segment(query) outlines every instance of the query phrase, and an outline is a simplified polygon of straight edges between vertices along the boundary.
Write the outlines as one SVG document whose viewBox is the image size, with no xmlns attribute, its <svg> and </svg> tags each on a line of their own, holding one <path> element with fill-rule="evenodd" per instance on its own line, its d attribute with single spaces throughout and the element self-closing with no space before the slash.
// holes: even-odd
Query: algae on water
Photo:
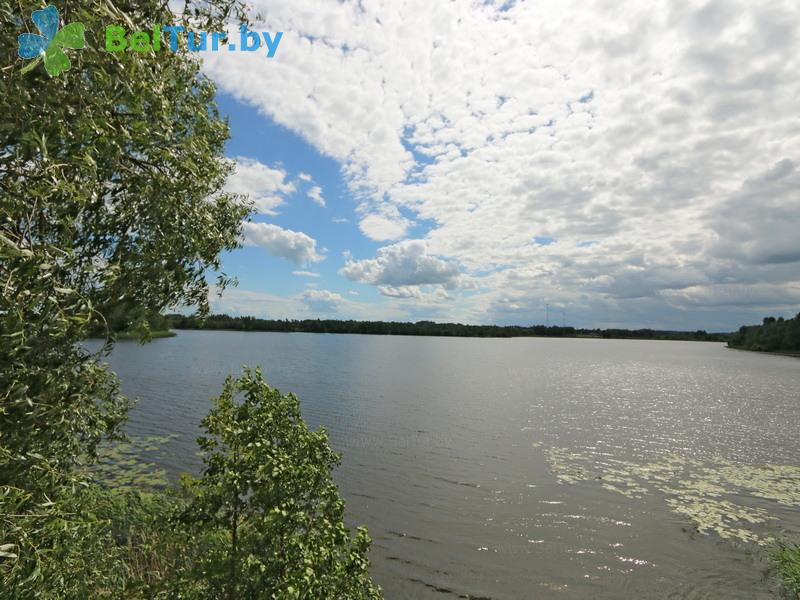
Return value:
<svg viewBox="0 0 800 600">
<path fill-rule="evenodd" d="M 764 508 L 745 504 L 748 497 L 767 500 L 786 507 L 800 507 L 800 467 L 788 465 L 740 465 L 721 458 L 704 461 L 673 455 L 651 463 L 640 464 L 587 452 L 583 453 L 564 448 L 554 447 L 544 451 L 553 472 L 561 483 L 569 485 L 592 480 L 599 482 L 605 489 L 635 499 L 656 491 L 666 496 L 666 502 L 671 510 L 686 517 L 693 522 L 699 532 L 705 534 L 715 533 L 725 539 L 732 539 L 764 545 L 774 542 L 774 537 L 753 529 L 776 519 Z"/>
<path fill-rule="evenodd" d="M 85 467 L 85 473 L 87 477 L 105 486 L 120 491 L 131 491 L 142 488 L 163 488 L 169 484 L 165 470 L 157 467 L 155 463 L 147 460 L 148 455 L 152 455 L 160 450 L 164 444 L 179 436 L 173 434 L 165 436 L 146 436 L 130 437 L 125 441 L 112 442 L 104 445 L 99 449 L 97 461 Z"/>
</svg>

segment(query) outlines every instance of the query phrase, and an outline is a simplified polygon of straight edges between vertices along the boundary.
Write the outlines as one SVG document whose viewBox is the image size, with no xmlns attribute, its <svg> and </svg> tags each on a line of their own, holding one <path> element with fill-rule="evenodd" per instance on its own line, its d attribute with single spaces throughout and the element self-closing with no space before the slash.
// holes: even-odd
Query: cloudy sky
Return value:
<svg viewBox="0 0 800 600">
<path fill-rule="evenodd" d="M 221 109 L 230 117 L 233 136 L 227 152 L 239 165 L 229 189 L 250 194 L 259 212 L 245 228 L 245 247 L 225 257 L 226 272 L 238 276 L 241 285 L 214 302 L 214 310 L 279 318 L 325 317 L 411 320 L 426 319 L 482 323 L 543 323 L 547 303 L 553 320 L 574 325 L 727 330 L 769 314 L 792 315 L 800 311 L 800 4 L 795 0 L 544 0 L 535 2 L 450 0 L 261 0 L 255 3 L 264 20 L 252 28 L 285 33 L 273 60 L 260 53 L 205 53 L 205 70 L 219 84 Z"/>
</svg>

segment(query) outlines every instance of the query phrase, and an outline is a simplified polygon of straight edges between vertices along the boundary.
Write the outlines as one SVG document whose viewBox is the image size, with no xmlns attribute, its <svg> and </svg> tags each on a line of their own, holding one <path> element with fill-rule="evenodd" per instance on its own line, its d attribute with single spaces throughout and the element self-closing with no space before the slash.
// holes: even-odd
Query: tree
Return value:
<svg viewBox="0 0 800 600">
<path fill-rule="evenodd" d="M 290 599 L 294 598 L 352 600 L 382 597 L 369 578 L 367 554 L 370 542 L 365 530 L 359 529 L 353 538 L 344 523 L 344 505 L 331 474 L 340 459 L 331 449 L 324 429 L 313 433 L 302 420 L 298 398 L 267 386 L 259 370 L 246 370 L 240 379 L 229 378 L 220 397 L 203 423 L 208 435 L 200 439 L 205 469 L 202 478 L 186 482 L 192 498 L 182 520 L 191 526 L 194 538 L 192 565 L 187 580 L 197 582 L 202 572 L 209 597 Z"/>
<path fill-rule="evenodd" d="M 3 69 L 0 85 L 3 142 L 0 146 L 0 289 L 0 435 L 0 484 L 49 487 L 79 456 L 93 451 L 100 439 L 116 431 L 128 407 L 114 380 L 88 353 L 76 347 L 92 325 L 122 306 L 144 315 L 158 312 L 170 305 L 189 304 L 208 309 L 207 273 L 220 270 L 219 252 L 237 247 L 242 221 L 250 211 L 247 202 L 222 190 L 232 165 L 222 156 L 229 129 L 214 105 L 214 85 L 199 72 L 199 63 L 184 53 L 109 53 L 99 49 L 105 25 L 120 21 L 130 29 L 145 29 L 174 18 L 161 0 L 118 3 L 84 0 L 60 3 L 63 21 L 84 23 L 88 42 L 85 50 L 71 53 L 73 69 L 51 79 L 41 67 L 24 74 L 16 63 L 16 35 L 3 35 L 0 44 Z M 19 23 L 21 34 L 39 2 L 5 3 L 0 10 L 4 23 Z M 196 19 L 218 24 L 234 3 L 217 1 L 195 8 Z"/>
<path fill-rule="evenodd" d="M 771 351 L 794 352 L 800 351 L 800 313 L 796 318 L 790 319 L 767 317 L 763 319 L 762 325 L 748 326 L 742 326 L 737 333 L 732 335 L 728 345 L 735 348 L 762 351 Z"/>
<path fill-rule="evenodd" d="M 14 597 L 88 597 L 58 577 L 43 580 L 56 558 L 70 578 L 96 588 L 105 580 L 97 575 L 108 554 L 104 552 L 86 553 L 88 545 L 98 549 L 102 539 L 89 518 L 78 517 L 88 498 L 74 467 L 84 457 L 91 457 L 102 439 L 116 435 L 129 407 L 114 376 L 95 357 L 78 345 L 93 324 L 122 304 L 149 314 L 173 305 L 191 304 L 207 311 L 208 274 L 219 269 L 219 252 L 236 248 L 249 205 L 243 198 L 224 193 L 223 186 L 232 166 L 222 155 L 229 129 L 214 105 L 214 86 L 200 72 L 198 62 L 184 53 L 110 53 L 100 50 L 105 25 L 123 22 L 128 29 L 145 29 L 175 19 L 163 1 L 68 0 L 59 3 L 63 23 L 83 22 L 88 42 L 84 50 L 70 53 L 73 69 L 51 79 L 40 66 L 24 74 L 17 53 L 17 34 L 33 29 L 30 14 L 43 3 L 30 1 L 0 3 L 0 18 L 5 25 L 0 41 L 0 219 L 0 535 L 2 588 Z M 216 0 L 189 4 L 185 17 L 215 27 L 236 8 L 236 3 Z"/>
<path fill-rule="evenodd" d="M 270 390 L 256 374 L 228 384 L 223 399 L 246 389 L 251 399 L 244 413 L 223 401 L 207 422 L 211 436 L 221 436 L 220 447 L 208 438 L 208 472 L 180 494 L 109 490 L 86 474 L 101 442 L 118 436 L 129 406 L 113 374 L 79 343 L 99 324 L 109 335 L 116 330 L 160 324 L 159 314 L 168 306 L 191 305 L 208 312 L 209 276 L 216 272 L 220 289 L 229 282 L 220 269 L 219 253 L 238 247 L 242 221 L 250 214 L 250 202 L 223 190 L 233 165 L 222 156 L 229 129 L 214 105 L 214 85 L 201 74 L 198 61 L 185 51 L 153 53 L 99 51 L 105 25 L 122 24 L 128 31 L 151 30 L 153 24 L 175 22 L 164 0 L 67 0 L 58 4 L 63 22 L 85 24 L 87 48 L 70 54 L 74 69 L 50 79 L 41 67 L 24 73 L 16 57 L 16 34 L 0 36 L 0 111 L 0 365 L 0 572 L 2 595 L 15 598 L 214 598 L 218 596 L 292 598 L 379 598 L 369 579 L 366 532 L 351 536 L 343 524 L 343 503 L 329 475 L 336 461 L 323 433 L 311 433 L 301 421 L 296 401 Z M 209 31 L 222 30 L 229 17 L 246 18 L 239 0 L 188 0 L 182 13 L 185 25 Z M 38 1 L 0 4 L 0 18 L 24 32 Z M 226 444 L 239 442 L 243 430 L 283 451 L 273 455 L 244 446 L 230 458 Z M 262 472 L 254 461 L 273 456 L 273 471 Z M 240 493 L 234 498 L 220 485 L 232 481 Z M 232 433 L 216 425 L 235 417 Z M 218 556 L 226 569 L 219 571 L 208 558 Z"/>
</svg>

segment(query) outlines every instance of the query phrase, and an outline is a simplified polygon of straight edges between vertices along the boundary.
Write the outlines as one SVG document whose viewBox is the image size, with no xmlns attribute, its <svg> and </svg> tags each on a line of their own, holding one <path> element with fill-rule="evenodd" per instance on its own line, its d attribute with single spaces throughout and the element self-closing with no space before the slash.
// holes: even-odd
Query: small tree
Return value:
<svg viewBox="0 0 800 600">
<path fill-rule="evenodd" d="M 324 599 L 348 600 L 382 597 L 369 578 L 367 552 L 371 541 L 363 528 L 352 537 L 344 523 L 344 503 L 331 476 L 340 457 L 330 448 L 325 430 L 311 431 L 302 419 L 298 398 L 269 387 L 259 370 L 246 369 L 240 379 L 229 378 L 209 415 L 202 421 L 208 435 L 198 440 L 204 453 L 205 471 L 200 479 L 185 481 L 192 498 L 184 520 L 195 528 L 196 552 L 188 578 L 195 586 L 200 579 L 206 583 L 210 596 L 227 598 Z"/>
</svg>

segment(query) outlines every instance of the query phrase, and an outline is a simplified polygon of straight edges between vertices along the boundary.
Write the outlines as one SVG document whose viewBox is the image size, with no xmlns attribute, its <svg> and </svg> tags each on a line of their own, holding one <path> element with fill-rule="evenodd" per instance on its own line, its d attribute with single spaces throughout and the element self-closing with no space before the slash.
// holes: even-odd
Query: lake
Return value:
<svg viewBox="0 0 800 600">
<path fill-rule="evenodd" d="M 373 574 L 389 600 L 467 598 L 480 599 L 773 598 L 766 557 L 772 540 L 800 529 L 800 359 L 727 350 L 722 344 L 582 339 L 484 339 L 181 331 L 176 336 L 143 346 L 130 342 L 118 342 L 109 360 L 128 395 L 140 398 L 127 427 L 131 435 L 176 434 L 158 460 L 170 474 L 200 469 L 195 444 L 199 424 L 228 374 L 239 373 L 241 365 L 260 366 L 271 385 L 300 396 L 304 417 L 313 427 L 324 426 L 344 460 L 335 477 L 347 502 L 350 524 L 367 524 L 373 539 Z"/>
</svg>

